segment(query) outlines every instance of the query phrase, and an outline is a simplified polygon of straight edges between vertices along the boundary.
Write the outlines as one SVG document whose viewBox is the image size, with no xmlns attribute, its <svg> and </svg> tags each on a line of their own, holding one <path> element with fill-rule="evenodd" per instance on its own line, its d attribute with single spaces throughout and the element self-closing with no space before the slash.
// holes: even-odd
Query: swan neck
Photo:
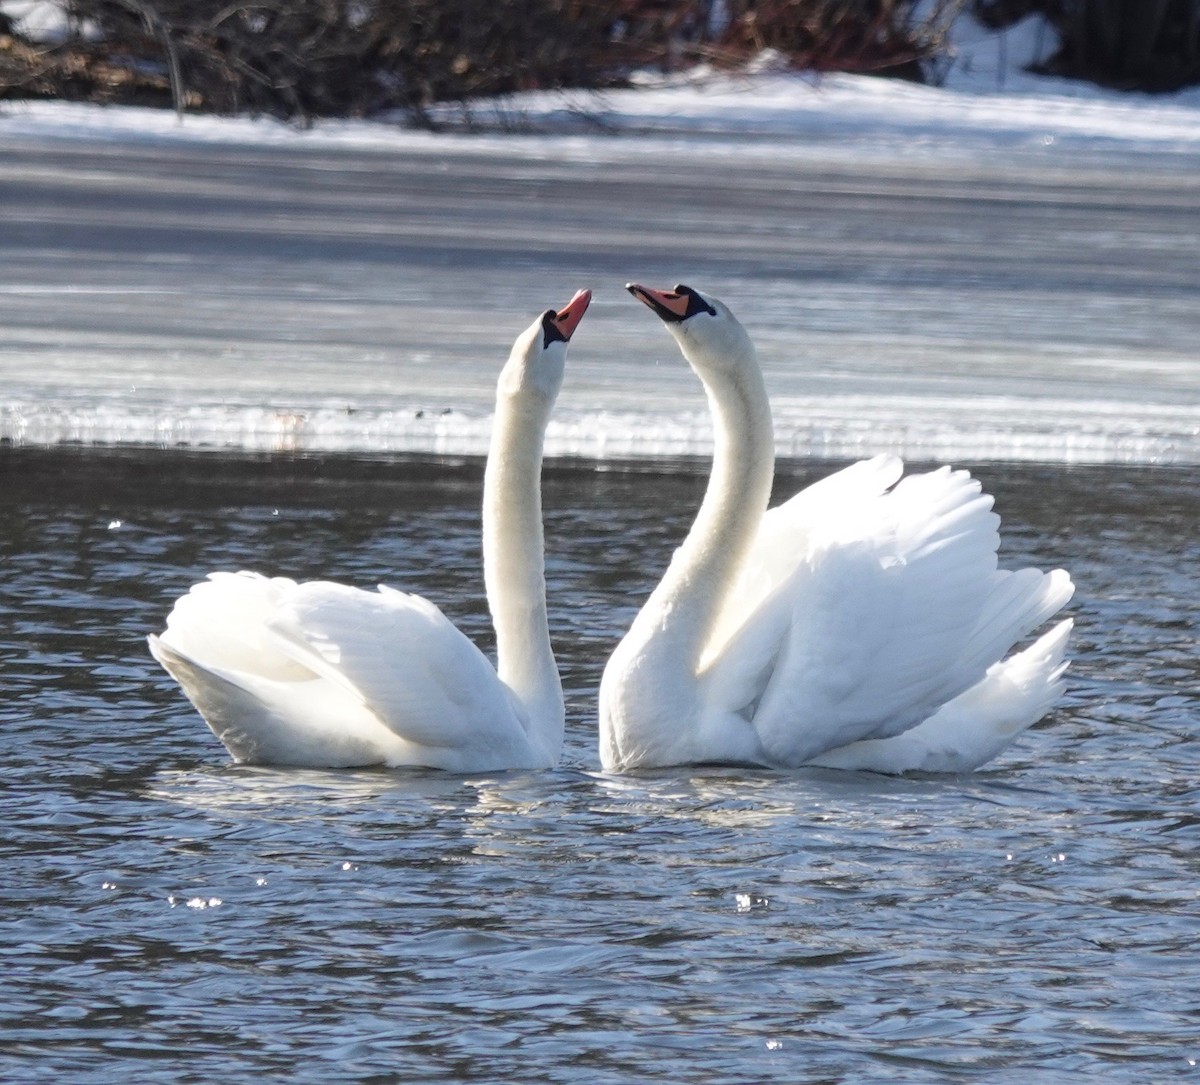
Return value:
<svg viewBox="0 0 1200 1085">
<path fill-rule="evenodd" d="M 695 674 L 722 609 L 749 554 L 770 497 L 774 467 L 774 443 L 769 402 L 762 376 L 752 353 L 743 365 L 711 372 L 697 371 L 707 392 L 714 423 L 714 450 L 709 483 L 691 530 L 675 554 L 666 575 L 639 616 L 656 642 L 667 647 L 689 674 Z"/>
<path fill-rule="evenodd" d="M 485 585 L 496 638 L 498 676 L 527 710 L 530 742 L 546 751 L 550 763 L 556 760 L 563 733 L 564 709 L 562 690 L 549 633 L 544 570 L 544 549 L 540 481 L 544 434 L 549 417 L 549 404 L 499 393 L 484 481 L 483 510 L 483 557 Z"/>
</svg>

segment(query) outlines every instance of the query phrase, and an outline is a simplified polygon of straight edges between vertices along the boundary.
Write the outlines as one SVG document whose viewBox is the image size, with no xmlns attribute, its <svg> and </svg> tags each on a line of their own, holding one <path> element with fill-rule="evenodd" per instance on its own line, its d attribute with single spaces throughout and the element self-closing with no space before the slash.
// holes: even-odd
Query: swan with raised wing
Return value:
<svg viewBox="0 0 1200 1085">
<path fill-rule="evenodd" d="M 713 762 L 790 768 L 810 764 L 889 772 L 970 770 L 992 758 L 1049 709 L 1060 692 L 1070 621 L 1062 621 L 1021 652 L 1007 656 L 1014 645 L 1064 606 L 1074 590 L 1067 572 L 998 569 L 999 523 L 990 498 L 965 471 L 946 468 L 902 478 L 902 461 L 890 455 L 859 462 L 801 491 L 776 509 L 767 510 L 774 474 L 774 441 L 767 392 L 749 335 L 723 303 L 684 285 L 665 291 L 631 283 L 627 288 L 663 320 L 707 391 L 716 429 L 711 478 L 693 526 L 605 668 L 600 691 L 600 757 L 606 771 Z"/>
<path fill-rule="evenodd" d="M 434 605 L 420 597 L 384 587 L 372 592 L 325 581 L 303 583 L 246 572 L 215 572 L 175 602 L 162 635 L 148 637 L 151 653 L 175 679 L 235 760 L 245 763 L 311 767 L 422 766 L 459 772 L 551 767 L 559 759 L 564 723 L 563 695 L 549 635 L 545 593 L 540 474 L 545 429 L 563 378 L 567 345 L 590 303 L 590 291 L 579 291 L 562 310 L 544 312 L 518 337 L 498 381 L 494 426 L 485 473 L 483 501 L 483 556 L 486 591 L 496 634 L 497 668 Z"/>
</svg>

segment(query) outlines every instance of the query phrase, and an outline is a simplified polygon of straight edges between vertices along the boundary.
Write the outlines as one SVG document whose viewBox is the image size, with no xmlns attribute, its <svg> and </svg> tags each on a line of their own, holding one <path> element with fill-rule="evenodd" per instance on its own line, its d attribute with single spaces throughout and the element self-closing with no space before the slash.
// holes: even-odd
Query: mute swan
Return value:
<svg viewBox="0 0 1200 1085">
<path fill-rule="evenodd" d="M 246 763 L 313 767 L 424 766 L 458 772 L 551 767 L 559 758 L 564 722 L 563 694 L 548 632 L 539 477 L 545 428 L 563 377 L 567 345 L 590 302 L 590 291 L 579 291 L 562 311 L 547 311 L 518 337 L 498 381 L 495 418 L 483 491 L 483 558 L 485 583 L 497 639 L 498 669 L 428 600 L 380 585 L 377 593 L 323 581 L 302 583 L 250 573 L 215 572 L 176 602 L 162 636 L 149 636 L 150 651 L 178 683 L 235 760 Z"/>
<path fill-rule="evenodd" d="M 881 771 L 967 771 L 987 761 L 1047 711 L 1060 691 L 1070 620 L 1061 622 L 1026 650 L 1001 662 L 1014 643 L 1063 607 L 1074 590 L 1066 571 L 998 571 L 999 519 L 991 510 L 992 500 L 966 472 L 945 468 L 901 479 L 902 462 L 888 455 L 857 463 L 803 490 L 778 508 L 766 511 L 775 467 L 768 397 L 749 336 L 723 303 L 682 285 L 669 292 L 632 284 L 626 288 L 664 321 L 707 391 L 716 427 L 711 480 L 694 523 L 657 587 L 606 665 L 600 689 L 600 757 L 606 771 L 715 761 L 788 768 L 806 764 Z"/>
</svg>

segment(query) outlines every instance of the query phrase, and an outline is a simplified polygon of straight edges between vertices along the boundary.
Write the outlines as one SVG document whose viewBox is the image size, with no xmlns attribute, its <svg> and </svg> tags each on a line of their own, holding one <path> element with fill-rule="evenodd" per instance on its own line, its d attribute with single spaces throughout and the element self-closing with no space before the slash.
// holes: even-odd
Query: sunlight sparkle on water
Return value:
<svg viewBox="0 0 1200 1085">
<path fill-rule="evenodd" d="M 214 897 L 206 898 L 197 896 L 187 899 L 184 903 L 186 907 L 198 910 L 205 910 L 221 906 L 223 902 L 221 898 Z M 167 900 L 170 907 L 175 909 L 181 902 L 175 895 L 168 895 Z"/>
<path fill-rule="evenodd" d="M 754 909 L 765 908 L 769 906 L 769 899 L 761 897 L 755 897 L 750 894 L 742 893 L 737 893 L 735 897 L 736 910 L 741 913 L 750 911 Z"/>
</svg>

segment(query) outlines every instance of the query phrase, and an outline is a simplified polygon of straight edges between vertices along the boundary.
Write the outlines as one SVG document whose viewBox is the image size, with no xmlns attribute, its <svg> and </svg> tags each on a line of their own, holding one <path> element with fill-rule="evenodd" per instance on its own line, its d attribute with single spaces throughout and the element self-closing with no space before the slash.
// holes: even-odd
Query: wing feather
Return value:
<svg viewBox="0 0 1200 1085">
<path fill-rule="evenodd" d="M 325 581 L 296 585 L 268 624 L 279 651 L 353 694 L 389 728 L 408 741 L 430 747 L 468 747 L 524 740 L 524 727 L 515 702 L 484 655 L 433 604 L 418 596 L 383 587 L 375 593 Z"/>
<path fill-rule="evenodd" d="M 1064 604 L 1072 589 L 1065 572 L 998 571 L 999 518 L 992 510 L 992 499 L 966 471 L 944 468 L 895 480 L 901 467 L 895 458 L 879 457 L 830 476 L 766 515 L 743 580 L 726 610 L 702 675 L 712 705 L 752 720 L 764 753 L 774 763 L 794 766 L 850 741 L 891 737 L 912 728 L 979 681 L 1013 644 Z"/>
<path fill-rule="evenodd" d="M 264 678 L 299 681 L 312 676 L 288 655 L 280 652 L 266 634 L 267 622 L 277 609 L 281 600 L 297 587 L 295 581 L 283 577 L 269 578 L 256 572 L 212 572 L 176 601 L 167 619 L 163 642 L 190 659 L 203 661 L 205 665 L 230 672 L 254 674 Z"/>
<path fill-rule="evenodd" d="M 1066 618 L 1023 651 L 991 667 L 980 682 L 941 707 L 933 716 L 907 731 L 892 738 L 860 741 L 831 750 L 809 763 L 834 768 L 897 774 L 910 771 L 945 772 L 970 772 L 991 760 L 1051 709 L 1063 690 L 1062 676 L 1068 666 L 1064 656 L 1073 622 Z"/>
</svg>

